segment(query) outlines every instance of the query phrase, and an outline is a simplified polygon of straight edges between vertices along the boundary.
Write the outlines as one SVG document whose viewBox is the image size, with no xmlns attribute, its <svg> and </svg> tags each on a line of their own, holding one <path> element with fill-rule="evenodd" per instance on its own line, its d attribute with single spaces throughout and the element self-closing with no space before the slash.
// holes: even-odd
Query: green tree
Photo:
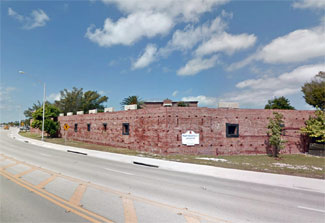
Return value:
<svg viewBox="0 0 325 223">
<path fill-rule="evenodd" d="M 320 71 L 311 82 L 308 82 L 303 85 L 301 91 L 303 92 L 306 103 L 314 107 L 318 106 L 321 110 L 325 111 L 325 72 Z"/>
<path fill-rule="evenodd" d="M 101 104 L 108 101 L 108 97 L 104 96 L 100 96 L 96 91 L 88 91 L 84 93 L 82 100 L 82 104 L 83 110 L 85 113 L 90 110 L 95 109 L 99 109 L 97 110 L 102 111 L 104 110 L 104 106 Z"/>
<path fill-rule="evenodd" d="M 59 128 L 59 122 L 57 122 L 57 118 L 60 112 L 58 108 L 56 106 L 49 104 L 45 104 L 44 129 L 44 131 L 50 135 L 51 137 L 55 137 L 57 135 Z M 33 112 L 33 118 L 32 127 L 35 128 L 42 129 L 43 115 L 43 109 L 42 107 Z"/>
<path fill-rule="evenodd" d="M 143 104 L 144 104 L 144 102 L 140 97 L 136 96 L 130 96 L 128 97 L 123 99 L 123 101 L 121 103 L 122 106 L 127 105 L 131 105 L 136 104 L 138 109 L 141 109 Z"/>
<path fill-rule="evenodd" d="M 270 144 L 273 148 L 273 157 L 278 157 L 278 154 L 281 149 L 284 148 L 284 145 L 286 141 L 281 138 L 283 129 L 283 123 L 284 125 L 283 119 L 283 115 L 279 113 L 275 112 L 273 112 L 274 118 L 269 118 L 269 122 L 267 128 L 269 129 L 267 132 L 267 133 L 269 137 L 269 142 Z"/>
<path fill-rule="evenodd" d="M 292 110 L 296 109 L 292 106 L 290 104 L 289 100 L 287 99 L 283 96 L 281 97 L 276 98 L 278 97 L 273 98 L 275 99 L 269 100 L 268 99 L 268 104 L 265 105 L 265 109 L 285 109 Z"/>
<path fill-rule="evenodd" d="M 80 110 L 83 110 L 82 104 L 83 92 L 83 88 L 77 89 L 79 88 L 73 87 L 74 88 L 70 91 L 66 89 L 60 91 L 60 100 L 54 102 L 55 106 L 62 112 L 66 114 L 68 112 L 73 112 L 75 113 Z"/>
<path fill-rule="evenodd" d="M 315 111 L 315 117 L 310 117 L 306 122 L 306 126 L 302 128 L 301 127 L 301 132 L 306 134 L 315 141 L 319 143 L 325 143 L 325 112 L 319 109 Z"/>
<path fill-rule="evenodd" d="M 55 101 L 55 105 L 59 108 L 61 112 L 65 113 L 70 112 L 76 113 L 78 111 L 84 111 L 86 114 L 89 110 L 93 109 L 97 109 L 102 110 L 104 109 L 104 106 L 101 104 L 108 101 L 108 97 L 104 96 L 102 96 L 95 91 L 88 91 L 84 93 L 83 92 L 83 88 L 77 89 L 79 88 L 73 87 L 74 88 L 70 91 L 66 89 L 62 91 L 60 91 L 61 96 L 59 101 Z"/>
<path fill-rule="evenodd" d="M 30 107 L 26 110 L 24 112 L 25 117 L 29 119 L 31 119 L 34 117 L 32 116 L 33 112 L 34 112 L 38 109 L 42 107 L 42 103 L 39 101 L 36 102 L 38 103 L 33 103 L 32 107 Z M 46 101 L 46 104 L 51 104 L 50 102 Z"/>
</svg>

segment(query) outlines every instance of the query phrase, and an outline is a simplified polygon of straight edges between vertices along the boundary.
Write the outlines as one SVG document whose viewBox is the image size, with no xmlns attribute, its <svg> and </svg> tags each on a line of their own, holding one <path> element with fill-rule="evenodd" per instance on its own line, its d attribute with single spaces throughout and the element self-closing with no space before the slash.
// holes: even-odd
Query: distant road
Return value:
<svg viewBox="0 0 325 223">
<path fill-rule="evenodd" d="M 14 140 L 8 137 L 8 131 L 0 130 L 0 142 L 1 192 L 0 196 L 1 204 L 1 222 L 14 221 L 26 221 L 43 222 L 45 216 L 49 216 L 48 221 L 61 221 L 72 222 L 76 221 L 111 222 L 200 222 L 325 222 L 325 195 L 320 193 L 255 184 L 165 170 L 99 159 L 81 155 L 47 149 Z M 31 218 L 24 218 L 29 213 Z"/>
</svg>

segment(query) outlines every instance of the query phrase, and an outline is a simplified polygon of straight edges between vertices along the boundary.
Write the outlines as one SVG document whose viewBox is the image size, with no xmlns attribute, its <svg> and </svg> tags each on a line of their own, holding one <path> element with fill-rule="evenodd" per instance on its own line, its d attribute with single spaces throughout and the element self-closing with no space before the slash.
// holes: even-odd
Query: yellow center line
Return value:
<svg viewBox="0 0 325 223">
<path fill-rule="evenodd" d="M 30 173 L 36 170 L 38 168 L 33 167 L 35 168 L 31 168 L 23 172 L 16 174 L 15 177 L 19 177 L 18 178 Z"/>
<path fill-rule="evenodd" d="M 178 213 L 181 213 L 185 216 L 190 217 L 187 219 L 194 221 L 193 219 L 204 219 L 208 221 L 215 222 L 229 222 L 229 221 L 215 217 L 210 216 L 205 214 L 190 210 L 173 206 L 168 204 L 161 203 L 156 201 L 128 194 L 123 193 L 119 191 L 99 185 L 88 182 L 75 178 L 68 176 L 62 175 L 58 173 L 39 167 L 25 163 L 32 168 L 37 168 L 41 171 L 51 174 L 52 176 L 38 185 L 36 187 L 24 180 L 24 184 L 28 184 L 32 186 L 46 194 L 61 202 L 71 206 L 78 210 L 79 210 L 104 222 L 113 222 L 101 216 L 87 210 L 79 206 L 80 202 L 85 191 L 87 187 L 91 187 L 99 190 L 104 192 L 108 192 L 116 194 L 123 198 L 123 203 L 125 212 L 131 212 L 126 214 L 129 216 L 132 216 L 132 210 L 134 210 L 134 217 L 126 217 L 126 219 L 133 219 L 133 221 L 130 220 L 129 222 L 137 222 L 137 219 L 133 205 L 133 201 L 135 200 L 149 204 L 157 207 L 166 208 Z M 70 202 L 63 199 L 42 189 L 46 185 L 52 181 L 56 179 L 56 177 L 61 177 L 78 183 L 84 185 L 82 186 L 79 185 L 70 199 Z M 12 158 L 5 156 L 6 158 L 15 161 L 18 165 L 18 161 Z"/>
<path fill-rule="evenodd" d="M 64 205 L 69 208 L 65 208 L 69 211 L 71 211 L 71 209 L 76 209 L 76 211 L 81 213 L 82 214 L 84 213 L 93 217 L 101 220 L 101 222 L 105 222 L 112 223 L 114 222 L 97 214 L 93 212 L 92 212 L 71 203 L 43 189 L 41 189 L 36 186 L 36 187 L 28 182 L 23 180 L 19 178 L 14 178 L 14 176 L 10 173 L 4 171 L 0 171 L 1 174 L 6 175 L 11 178 L 12 178 L 21 183 L 20 185 L 22 186 L 26 185 L 26 187 L 32 188 L 32 189 L 37 191 L 42 194 L 59 202 L 61 202 L 60 204 Z M 97 219 L 96 222 L 98 222 Z"/>
<path fill-rule="evenodd" d="M 52 198 L 43 194 L 37 190 L 33 188 L 23 184 L 24 183 L 19 182 L 19 180 L 13 177 L 2 171 L 0 171 L 0 175 L 1 175 L 21 186 L 33 192 L 38 195 L 59 206 L 69 211 L 78 215 L 91 222 L 95 223 L 99 223 L 101 222 L 84 214 L 74 209 L 67 206 Z"/>
<path fill-rule="evenodd" d="M 124 209 L 125 223 L 135 223 L 139 222 L 137 220 L 136 212 L 134 207 L 133 202 L 130 198 L 124 197 L 123 198 L 123 205 Z"/>
<path fill-rule="evenodd" d="M 73 194 L 70 199 L 70 203 L 74 204 L 75 205 L 80 205 L 80 200 L 81 202 L 82 197 L 85 192 L 87 188 L 87 186 L 83 184 L 80 184 L 75 190 Z"/>
</svg>

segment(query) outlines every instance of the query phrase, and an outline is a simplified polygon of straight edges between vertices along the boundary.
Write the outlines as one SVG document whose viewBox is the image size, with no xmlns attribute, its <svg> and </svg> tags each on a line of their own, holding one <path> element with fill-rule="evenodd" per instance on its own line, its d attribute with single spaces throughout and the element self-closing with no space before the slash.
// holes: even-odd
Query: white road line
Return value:
<svg viewBox="0 0 325 223">
<path fill-rule="evenodd" d="M 133 174 L 121 171 L 111 169 L 107 168 L 103 168 L 106 170 L 110 171 L 124 174 L 129 175 L 135 175 Z"/>
<path fill-rule="evenodd" d="M 316 209 L 307 207 L 299 206 L 298 207 L 298 208 L 303 209 L 310 210 L 318 212 L 325 213 L 325 210 Z"/>
</svg>

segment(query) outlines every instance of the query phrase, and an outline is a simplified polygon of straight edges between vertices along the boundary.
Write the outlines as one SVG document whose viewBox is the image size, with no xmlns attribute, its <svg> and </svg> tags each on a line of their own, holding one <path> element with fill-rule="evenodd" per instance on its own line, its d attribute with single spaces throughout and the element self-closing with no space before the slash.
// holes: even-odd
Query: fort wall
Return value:
<svg viewBox="0 0 325 223">
<path fill-rule="evenodd" d="M 221 155 L 225 154 L 229 155 L 234 154 L 264 154 L 268 152 L 270 148 L 268 144 L 267 130 L 268 118 L 273 116 L 272 112 L 276 111 L 284 115 L 285 133 L 284 139 L 287 140 L 286 147 L 280 152 L 285 153 L 301 153 L 306 152 L 306 139 L 301 135 L 299 130 L 310 116 L 314 114 L 314 111 L 285 110 L 248 109 L 231 109 L 191 107 L 163 107 L 159 108 L 151 108 L 135 110 L 90 114 L 67 116 L 58 117 L 61 127 L 60 133 L 63 137 L 65 133 L 68 139 L 137 150 L 162 154 L 190 154 Z M 182 134 L 189 130 L 199 134 L 200 143 L 198 145 L 188 146 L 182 144 Z M 227 137 L 227 124 L 235 124 L 239 131 L 238 137 Z M 64 131 L 63 125 L 67 123 L 70 127 L 68 131 Z"/>
</svg>

